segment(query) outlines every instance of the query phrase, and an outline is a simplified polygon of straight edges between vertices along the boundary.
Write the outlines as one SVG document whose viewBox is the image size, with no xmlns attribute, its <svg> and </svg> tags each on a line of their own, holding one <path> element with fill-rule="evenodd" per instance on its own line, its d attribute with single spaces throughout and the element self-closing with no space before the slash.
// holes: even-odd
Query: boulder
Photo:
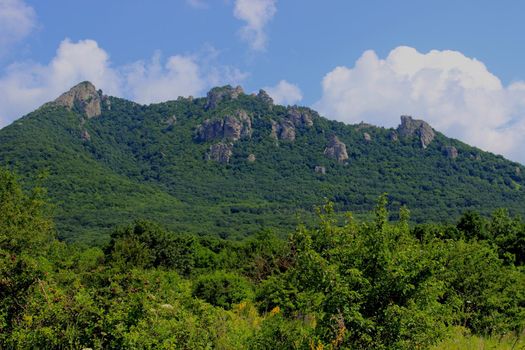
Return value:
<svg viewBox="0 0 525 350">
<path fill-rule="evenodd" d="M 218 162 L 224 164 L 229 163 L 230 160 L 233 153 L 233 143 L 226 143 L 220 142 L 210 146 L 209 151 L 205 155 L 205 159 L 209 161 L 209 160 Z"/>
<path fill-rule="evenodd" d="M 398 135 L 396 131 L 392 130 L 389 134 L 389 137 L 390 141 L 395 142 L 399 141 L 398 140 Z"/>
<path fill-rule="evenodd" d="M 444 151 L 446 155 L 449 159 L 456 159 L 458 156 L 458 150 L 453 146 L 446 146 L 444 149 Z"/>
<path fill-rule="evenodd" d="M 343 162 L 349 159 L 346 147 L 347 146 L 336 137 L 338 136 L 333 135 L 330 139 L 324 151 L 324 153 L 327 157 L 335 159 L 339 162 Z"/>
<path fill-rule="evenodd" d="M 323 166 L 315 166 L 314 170 L 316 172 L 314 173 L 322 174 L 322 175 L 326 174 L 326 168 Z"/>
<path fill-rule="evenodd" d="M 98 117 L 101 113 L 101 109 L 102 93 L 96 90 L 95 86 L 91 82 L 85 81 L 78 84 L 57 98 L 54 103 L 58 105 L 63 106 L 71 110 L 76 109 L 87 116 L 87 118 Z"/>
<path fill-rule="evenodd" d="M 372 141 L 372 138 L 370 134 L 366 132 L 364 133 L 363 134 L 364 140 L 369 143 L 370 142 Z"/>
<path fill-rule="evenodd" d="M 420 141 L 421 147 L 425 149 L 433 140 L 435 136 L 435 132 L 429 124 L 422 120 L 418 120 L 414 119 L 410 116 L 405 116 L 401 116 L 401 124 L 398 126 L 397 131 L 401 137 L 412 137 L 417 136 Z"/>
<path fill-rule="evenodd" d="M 247 161 L 251 163 L 255 162 L 256 160 L 256 156 L 253 154 L 249 154 L 247 158 Z"/>
</svg>

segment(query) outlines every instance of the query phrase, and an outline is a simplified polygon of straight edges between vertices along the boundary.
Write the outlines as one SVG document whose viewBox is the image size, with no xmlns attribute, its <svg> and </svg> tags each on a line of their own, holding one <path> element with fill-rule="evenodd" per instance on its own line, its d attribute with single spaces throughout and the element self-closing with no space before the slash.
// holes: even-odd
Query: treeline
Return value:
<svg viewBox="0 0 525 350">
<path fill-rule="evenodd" d="M 485 336 L 520 333 L 525 325 L 525 223 L 500 209 L 487 219 L 472 212 L 465 213 L 456 225 L 429 224 L 410 226 L 408 209 L 402 209 L 396 222 L 389 221 L 385 195 L 381 197 L 370 221 L 356 221 L 350 214 L 343 224 L 330 203 L 318 210 L 318 223 L 313 227 L 299 227 L 285 240 L 278 239 L 269 231 L 240 242 L 172 233 L 151 222 L 141 221 L 114 230 L 109 244 L 103 248 L 69 245 L 55 239 L 53 224 L 48 218 L 41 189 L 24 192 L 10 173 L 0 169 L 0 348 L 5 349 L 213 349 L 427 349 L 459 330 Z"/>
</svg>

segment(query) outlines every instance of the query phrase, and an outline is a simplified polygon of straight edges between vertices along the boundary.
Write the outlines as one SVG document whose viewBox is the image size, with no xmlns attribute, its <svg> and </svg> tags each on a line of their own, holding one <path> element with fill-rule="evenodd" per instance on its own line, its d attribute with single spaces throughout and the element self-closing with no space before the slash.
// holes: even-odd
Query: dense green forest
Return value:
<svg viewBox="0 0 525 350">
<path fill-rule="evenodd" d="M 205 98 L 185 98 L 146 106 L 104 95 L 88 83 L 81 83 L 68 93 L 72 100 L 59 99 L 44 106 L 0 130 L 0 166 L 6 166 L 23 178 L 26 185 L 42 184 L 49 190 L 53 216 L 59 236 L 70 241 L 106 244 L 114 227 L 140 217 L 158 222 L 169 230 L 239 239 L 270 229 L 283 238 L 300 222 L 315 223 L 314 208 L 323 204 L 326 198 L 333 203 L 336 212 L 352 211 L 359 219 L 366 219 L 378 196 L 387 192 L 392 219 L 397 219 L 399 210 L 404 205 L 412 208 L 411 221 L 416 222 L 455 222 L 466 209 L 486 215 L 501 207 L 508 208 L 511 215 L 525 215 L 525 168 L 521 165 L 446 137 L 423 123 L 412 129 L 385 129 L 366 124 L 348 125 L 326 119 L 309 108 L 274 105 L 266 93 L 251 95 L 228 86 L 212 89 Z"/>
<path fill-rule="evenodd" d="M 525 345 L 519 337 L 525 325 L 525 222 L 504 209 L 495 210 L 489 218 L 468 210 L 454 223 L 410 224 L 410 211 L 402 206 L 395 221 L 390 220 L 386 195 L 379 196 L 369 219 L 356 219 L 349 212 L 344 219 L 334 213 L 334 203 L 327 202 L 317 210 L 315 221 L 290 231 L 287 239 L 280 239 L 270 230 L 261 230 L 257 234 L 238 241 L 168 231 L 157 224 L 143 220 L 111 229 L 111 240 L 103 247 L 88 247 L 57 240 L 50 207 L 46 202 L 46 193 L 40 187 L 22 188 L 12 173 L 0 169 L 0 349 L 82 349 L 445 349 L 455 337 L 472 340 L 483 339 L 517 349 Z"/>
</svg>

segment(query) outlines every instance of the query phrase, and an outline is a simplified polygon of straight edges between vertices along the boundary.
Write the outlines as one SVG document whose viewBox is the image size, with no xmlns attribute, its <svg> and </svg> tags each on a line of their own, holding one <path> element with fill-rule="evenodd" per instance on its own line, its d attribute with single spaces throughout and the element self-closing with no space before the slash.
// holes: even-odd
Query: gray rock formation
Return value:
<svg viewBox="0 0 525 350">
<path fill-rule="evenodd" d="M 247 156 L 247 161 L 251 163 L 255 162 L 256 160 L 256 156 L 253 154 L 249 154 L 248 158 Z"/>
<path fill-rule="evenodd" d="M 412 137 L 416 136 L 419 138 L 420 142 L 422 148 L 426 148 L 433 140 L 435 136 L 435 132 L 429 124 L 422 120 L 416 120 L 409 116 L 401 116 L 401 124 L 398 126 L 397 131 L 401 137 Z"/>
<path fill-rule="evenodd" d="M 226 143 L 220 142 L 210 146 L 209 151 L 205 155 L 205 159 L 209 161 L 215 161 L 224 164 L 229 163 L 230 160 L 233 153 L 233 143 Z"/>
<path fill-rule="evenodd" d="M 371 142 L 372 140 L 372 138 L 370 134 L 366 132 L 364 133 L 363 134 L 364 140 L 367 142 Z"/>
<path fill-rule="evenodd" d="M 296 132 L 294 124 L 288 120 L 284 120 L 279 123 L 272 121 L 272 129 L 271 134 L 272 138 L 277 140 L 294 141 L 296 137 Z"/>
<path fill-rule="evenodd" d="M 166 123 L 168 127 L 170 127 L 176 124 L 177 122 L 177 117 L 174 115 L 173 115 L 169 117 L 165 120 L 165 125 Z"/>
<path fill-rule="evenodd" d="M 206 142 L 218 139 L 227 139 L 232 141 L 236 141 L 242 138 L 250 138 L 252 133 L 252 128 L 251 119 L 244 110 L 239 110 L 233 115 L 228 115 L 221 119 L 212 120 L 208 119 L 203 122 L 197 129 L 197 133 L 196 138 L 200 141 Z"/>
<path fill-rule="evenodd" d="M 294 106 L 295 107 L 288 107 L 287 114 L 282 121 L 278 122 L 272 121 L 272 128 L 271 135 L 274 139 L 279 140 L 294 141 L 296 137 L 296 128 L 309 128 L 313 126 L 313 117 L 311 112 L 307 109 L 303 108 L 299 108 Z"/>
<path fill-rule="evenodd" d="M 396 131 L 392 130 L 389 134 L 389 139 L 393 142 L 397 142 L 398 140 L 398 135 Z"/>
<path fill-rule="evenodd" d="M 347 151 L 346 146 L 346 145 L 337 138 L 337 136 L 333 135 L 324 151 L 324 153 L 327 157 L 336 159 L 339 162 L 343 162 L 349 159 Z"/>
<path fill-rule="evenodd" d="M 314 170 L 316 174 L 317 173 L 322 174 L 322 175 L 326 174 L 326 168 L 323 166 L 315 166 Z"/>
<path fill-rule="evenodd" d="M 258 99 L 262 100 L 262 101 L 271 106 L 273 106 L 274 101 L 273 100 L 268 94 L 267 92 L 261 89 L 260 89 L 257 95 L 256 95 Z"/>
<path fill-rule="evenodd" d="M 207 94 L 207 99 L 205 107 L 207 109 L 213 109 L 217 107 L 220 102 L 230 100 L 237 99 L 240 95 L 244 93 L 243 89 L 238 85 L 235 89 L 229 85 L 225 86 L 212 88 Z"/>
<path fill-rule="evenodd" d="M 444 151 L 447 157 L 451 159 L 456 159 L 458 156 L 458 150 L 453 146 L 446 146 L 444 149 Z"/>
<path fill-rule="evenodd" d="M 295 127 L 304 127 L 309 128 L 313 126 L 313 118 L 311 113 L 307 109 L 294 107 L 288 107 L 287 115 L 285 119 L 290 121 Z"/>
<path fill-rule="evenodd" d="M 77 109 L 83 113 L 89 118 L 96 117 L 101 114 L 101 102 L 102 98 L 100 93 L 96 89 L 94 85 L 87 81 L 85 81 L 75 86 L 57 98 L 54 102 L 58 105 L 63 106 L 71 110 L 73 109 Z"/>
</svg>

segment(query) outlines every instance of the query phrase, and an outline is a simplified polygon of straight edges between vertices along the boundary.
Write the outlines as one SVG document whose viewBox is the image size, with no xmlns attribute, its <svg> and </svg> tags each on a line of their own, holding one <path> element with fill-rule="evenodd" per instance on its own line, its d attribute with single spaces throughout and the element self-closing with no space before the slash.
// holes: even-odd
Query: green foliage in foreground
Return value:
<svg viewBox="0 0 525 350">
<path fill-rule="evenodd" d="M 402 209 L 399 222 L 389 222 L 385 196 L 381 197 L 370 221 L 360 222 L 349 216 L 343 226 L 335 219 L 331 203 L 320 210 L 316 227 L 300 227 L 284 242 L 267 232 L 241 242 L 195 237 L 171 233 L 152 223 L 141 221 L 114 231 L 111 241 L 104 250 L 65 244 L 54 239 L 53 225 L 46 217 L 39 190 L 26 195 L 10 174 L 0 169 L 0 349 L 56 348 L 63 349 L 91 348 L 96 349 L 404 349 L 453 349 L 451 341 L 438 344 L 460 328 L 473 336 L 456 336 L 470 343 L 479 336 L 488 337 L 487 342 L 521 332 L 525 325 L 525 274 L 523 270 L 524 223 L 502 211 L 496 212 L 491 220 L 482 219 L 471 213 L 465 214 L 456 226 L 428 225 L 410 227 L 408 210 Z"/>
</svg>

